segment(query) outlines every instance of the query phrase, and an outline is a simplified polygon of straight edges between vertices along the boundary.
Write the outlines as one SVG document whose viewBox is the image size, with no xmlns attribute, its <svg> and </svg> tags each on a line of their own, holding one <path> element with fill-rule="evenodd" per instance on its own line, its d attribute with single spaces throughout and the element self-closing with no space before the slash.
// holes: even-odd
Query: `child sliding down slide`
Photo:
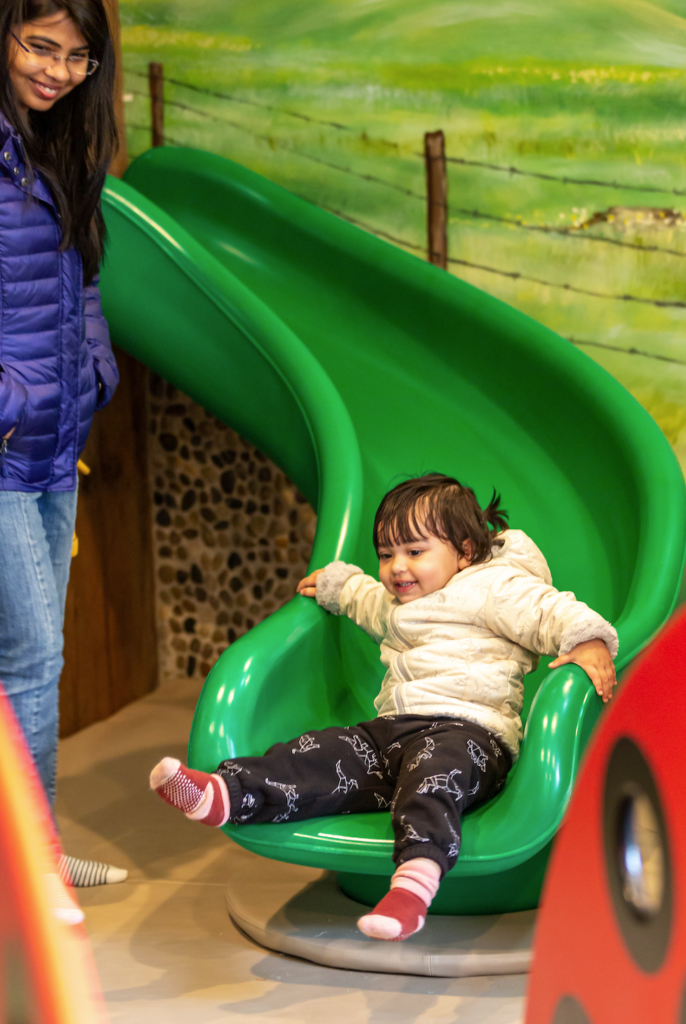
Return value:
<svg viewBox="0 0 686 1024">
<path fill-rule="evenodd" d="M 584 668 L 605 703 L 610 699 L 616 682 L 613 661 L 619 645 L 614 627 L 571 594 L 556 591 L 542 553 L 523 532 L 509 528 L 497 495 L 483 511 L 471 489 L 442 474 L 432 474 L 400 484 L 384 497 L 375 518 L 373 538 L 379 559 L 379 583 L 354 565 L 334 561 L 301 581 L 297 590 L 334 614 L 346 614 L 379 644 L 386 673 L 375 706 L 378 718 L 357 725 L 313 731 L 274 746 L 263 755 L 223 761 L 212 775 L 194 770 L 166 757 L 151 771 L 150 786 L 190 819 L 210 825 L 296 821 L 319 816 L 390 809 L 395 837 L 394 860 L 397 866 L 387 896 L 357 923 L 364 935 L 399 942 L 421 929 L 443 875 L 453 867 L 460 851 L 460 818 L 466 807 L 488 800 L 501 790 L 520 747 L 523 676 L 535 668 L 540 654 L 557 656 L 551 667 L 573 662 Z"/>
</svg>

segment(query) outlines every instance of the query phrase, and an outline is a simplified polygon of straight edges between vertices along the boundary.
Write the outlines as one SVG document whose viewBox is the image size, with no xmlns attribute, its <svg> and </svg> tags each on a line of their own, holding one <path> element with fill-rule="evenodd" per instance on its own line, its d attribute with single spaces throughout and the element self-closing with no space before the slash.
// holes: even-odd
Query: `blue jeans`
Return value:
<svg viewBox="0 0 686 1024">
<path fill-rule="evenodd" d="M 63 663 L 63 632 L 65 601 L 70 568 L 72 543 L 76 514 L 77 494 L 75 490 L 67 492 L 0 492 L 0 680 L 13 706 L 51 805 L 55 797 L 58 726 L 58 685 Z"/>
</svg>

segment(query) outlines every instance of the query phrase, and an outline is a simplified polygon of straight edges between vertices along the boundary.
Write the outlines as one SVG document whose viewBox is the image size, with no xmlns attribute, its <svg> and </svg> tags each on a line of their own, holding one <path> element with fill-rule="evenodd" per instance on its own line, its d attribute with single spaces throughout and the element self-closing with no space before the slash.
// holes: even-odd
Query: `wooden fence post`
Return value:
<svg viewBox="0 0 686 1024">
<path fill-rule="evenodd" d="M 163 64 L 156 62 L 149 62 L 149 82 L 151 106 L 151 143 L 152 147 L 164 146 L 164 83 Z"/>
<path fill-rule="evenodd" d="M 448 216 L 447 182 L 444 132 L 440 131 L 424 133 L 424 149 L 426 169 L 428 243 L 428 261 L 445 270 L 448 265 L 447 222 Z"/>
</svg>

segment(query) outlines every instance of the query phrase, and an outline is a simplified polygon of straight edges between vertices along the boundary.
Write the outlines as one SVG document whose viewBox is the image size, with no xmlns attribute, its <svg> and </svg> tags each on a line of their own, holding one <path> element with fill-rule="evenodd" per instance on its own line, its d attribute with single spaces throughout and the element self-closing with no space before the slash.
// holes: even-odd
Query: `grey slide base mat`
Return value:
<svg viewBox="0 0 686 1024">
<path fill-rule="evenodd" d="M 244 869 L 229 882 L 226 893 L 227 908 L 232 919 L 244 932 L 262 946 L 326 966 L 350 970 L 441 977 L 462 977 L 524 974 L 530 967 L 535 911 L 479 916 L 429 916 L 423 930 L 401 943 L 372 940 L 362 934 L 356 926 L 357 919 L 371 909 L 350 899 L 341 892 L 332 873 L 251 857 Z"/>
</svg>

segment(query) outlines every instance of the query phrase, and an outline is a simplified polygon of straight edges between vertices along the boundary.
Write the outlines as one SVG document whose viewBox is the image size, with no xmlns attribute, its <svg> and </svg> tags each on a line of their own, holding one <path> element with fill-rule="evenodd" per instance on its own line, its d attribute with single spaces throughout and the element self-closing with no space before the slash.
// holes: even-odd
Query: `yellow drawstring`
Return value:
<svg viewBox="0 0 686 1024">
<path fill-rule="evenodd" d="M 86 476 L 90 474 L 92 469 L 80 459 L 77 462 L 77 470 Z M 76 533 L 74 532 L 72 545 L 71 558 L 75 557 L 78 553 L 79 549 L 79 542 Z"/>
</svg>

